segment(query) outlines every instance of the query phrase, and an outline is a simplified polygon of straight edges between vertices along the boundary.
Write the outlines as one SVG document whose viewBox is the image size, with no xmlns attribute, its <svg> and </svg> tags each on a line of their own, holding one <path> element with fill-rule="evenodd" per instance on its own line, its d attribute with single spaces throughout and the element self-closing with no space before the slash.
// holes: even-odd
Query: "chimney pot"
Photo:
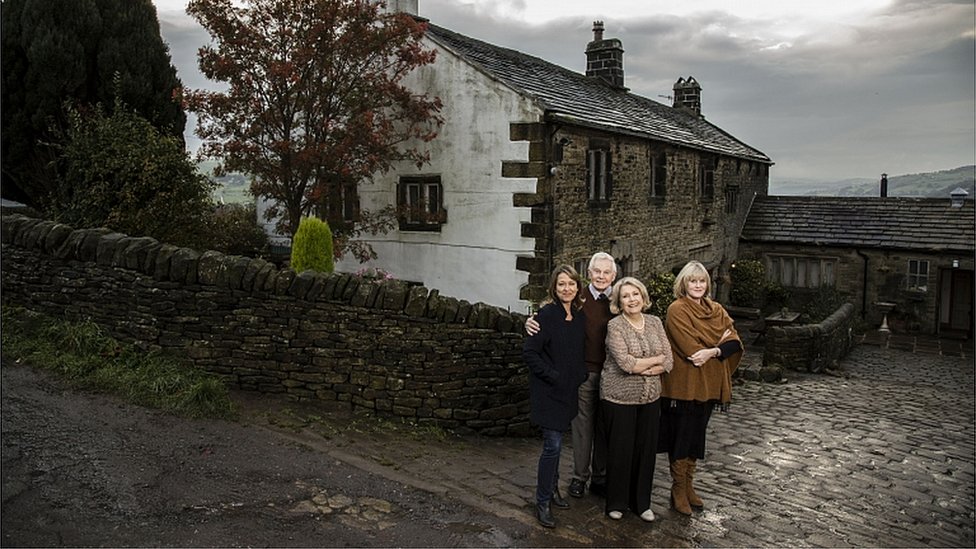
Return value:
<svg viewBox="0 0 976 549">
<path fill-rule="evenodd" d="M 673 107 L 687 109 L 700 116 L 701 116 L 701 85 L 695 80 L 693 76 L 689 76 L 687 79 L 680 77 L 673 86 Z"/>
<path fill-rule="evenodd" d="M 881 174 L 880 189 L 880 195 L 883 199 L 888 196 L 888 184 L 887 173 Z"/>
<path fill-rule="evenodd" d="M 604 25 L 603 21 L 594 21 L 593 26 L 594 41 L 603 41 Z"/>
<path fill-rule="evenodd" d="M 387 0 L 385 11 L 388 13 L 397 13 L 402 12 L 410 15 L 419 16 L 419 0 Z"/>
<path fill-rule="evenodd" d="M 616 90 L 627 91 L 624 82 L 623 55 L 624 51 L 620 39 L 604 39 L 604 25 L 602 21 L 594 21 L 593 26 L 594 40 L 587 45 L 586 52 L 587 63 L 585 76 L 600 78 Z"/>
</svg>

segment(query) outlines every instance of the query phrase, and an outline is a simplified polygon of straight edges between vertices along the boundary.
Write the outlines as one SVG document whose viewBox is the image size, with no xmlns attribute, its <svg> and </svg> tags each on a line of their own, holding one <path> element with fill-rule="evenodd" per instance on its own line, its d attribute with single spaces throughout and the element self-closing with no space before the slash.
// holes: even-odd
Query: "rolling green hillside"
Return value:
<svg viewBox="0 0 976 549">
<path fill-rule="evenodd" d="M 970 199 L 976 198 L 976 166 L 971 165 L 943 171 L 893 176 L 888 177 L 888 196 L 923 197 L 948 197 L 950 192 L 959 187 L 967 191 Z M 880 178 L 874 179 L 857 178 L 834 181 L 807 179 L 777 180 L 772 178 L 769 187 L 769 195 L 842 196 L 880 196 Z M 219 187 L 214 193 L 215 198 L 226 203 L 248 203 L 254 200 L 249 191 L 249 183 L 242 174 L 234 173 L 214 178 L 212 174 L 216 162 L 205 161 L 198 163 L 199 171 L 217 180 Z"/>
<path fill-rule="evenodd" d="M 221 203 L 230 204 L 241 203 L 239 204 L 253 203 L 254 199 L 249 192 L 249 183 L 247 179 L 243 174 L 237 173 L 232 173 L 217 177 L 213 176 L 214 169 L 217 164 L 217 161 L 201 161 L 197 163 L 198 171 L 217 182 L 218 186 L 213 193 L 214 199 Z"/>
<path fill-rule="evenodd" d="M 950 192 L 960 187 L 968 192 L 970 200 L 976 196 L 976 166 L 972 165 L 944 171 L 902 175 L 888 175 L 888 196 L 921 197 L 948 197 Z M 877 179 L 849 179 L 838 181 L 829 181 L 806 179 L 784 180 L 770 180 L 769 195 L 847 196 L 880 196 L 880 177 Z"/>
</svg>

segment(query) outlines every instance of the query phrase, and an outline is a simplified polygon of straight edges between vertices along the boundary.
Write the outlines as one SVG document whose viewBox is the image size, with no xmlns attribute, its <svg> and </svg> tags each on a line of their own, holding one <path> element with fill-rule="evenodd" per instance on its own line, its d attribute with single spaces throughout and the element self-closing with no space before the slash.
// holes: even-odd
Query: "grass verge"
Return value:
<svg viewBox="0 0 976 549">
<path fill-rule="evenodd" d="M 233 418 L 234 410 L 228 391 L 219 378 L 186 365 L 171 357 L 153 352 L 144 352 L 130 345 L 123 344 L 108 335 L 94 321 L 70 322 L 55 319 L 23 308 L 3 306 L 1 316 L 0 344 L 6 359 L 52 370 L 73 385 L 81 388 L 118 395 L 130 402 L 175 413 L 186 417 L 209 418 Z"/>
<path fill-rule="evenodd" d="M 306 406 L 293 407 L 289 405 L 285 405 L 265 412 L 261 415 L 267 423 L 281 429 L 286 429 L 297 432 L 308 429 L 329 440 L 348 435 L 369 435 L 382 434 L 386 436 L 399 436 L 419 442 L 430 441 L 449 443 L 457 438 L 456 434 L 438 426 L 422 424 L 404 419 L 379 417 L 367 412 L 334 414 L 327 412 L 319 413 Z"/>
</svg>

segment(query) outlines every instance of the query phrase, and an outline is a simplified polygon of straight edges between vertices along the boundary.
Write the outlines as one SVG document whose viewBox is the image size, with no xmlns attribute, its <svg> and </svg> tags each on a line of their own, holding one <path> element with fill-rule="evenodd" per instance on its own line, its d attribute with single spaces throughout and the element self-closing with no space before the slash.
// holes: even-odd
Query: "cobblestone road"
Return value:
<svg viewBox="0 0 976 549">
<path fill-rule="evenodd" d="M 732 411 L 713 416 L 706 460 L 699 463 L 698 486 L 707 510 L 687 519 L 667 509 L 669 480 L 665 459 L 659 459 L 652 506 L 659 519 L 649 526 L 633 515 L 618 522 L 604 518 L 601 499 L 588 494 L 582 499 L 571 499 L 572 509 L 556 512 L 557 529 L 540 531 L 531 544 L 543 546 L 656 546 L 969 547 L 974 547 L 974 466 L 974 368 L 972 356 L 950 357 L 861 344 L 843 361 L 840 376 L 791 373 L 784 384 L 751 382 L 735 387 Z M 535 523 L 531 504 L 540 442 L 533 440 L 485 439 L 427 440 L 408 442 L 398 439 L 339 437 L 323 438 L 310 429 L 287 435 L 372 472 L 460 500 L 499 515 Z M 570 477 L 571 449 L 565 448 L 562 464 L 563 490 Z"/>
<path fill-rule="evenodd" d="M 698 539 L 708 545 L 912 546 L 974 546 L 974 381 L 972 360 L 901 352 L 861 345 L 843 362 L 849 377 L 801 376 L 777 386 L 750 383 L 738 389 L 737 406 L 729 415 L 715 417 L 708 458 L 702 478 L 715 503 L 699 520 L 716 530 Z"/>
</svg>

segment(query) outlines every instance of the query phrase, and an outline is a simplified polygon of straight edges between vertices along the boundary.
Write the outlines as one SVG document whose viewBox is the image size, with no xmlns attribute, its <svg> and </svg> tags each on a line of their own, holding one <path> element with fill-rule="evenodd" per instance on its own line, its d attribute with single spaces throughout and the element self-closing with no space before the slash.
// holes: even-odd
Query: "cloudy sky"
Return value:
<svg viewBox="0 0 976 549">
<path fill-rule="evenodd" d="M 603 20 L 607 37 L 623 41 L 626 84 L 632 92 L 666 103 L 677 77 L 694 76 L 702 86 L 702 113 L 713 123 L 772 158 L 771 180 L 868 178 L 943 170 L 976 163 L 976 3 L 966 0 L 419 0 L 419 13 L 436 24 L 479 39 L 518 50 L 577 71 L 585 71 L 585 46 L 592 38 L 592 21 Z M 155 0 L 163 33 L 183 83 L 189 87 L 211 87 L 196 68 L 196 49 L 210 37 L 184 13 L 186 0 Z"/>
</svg>

